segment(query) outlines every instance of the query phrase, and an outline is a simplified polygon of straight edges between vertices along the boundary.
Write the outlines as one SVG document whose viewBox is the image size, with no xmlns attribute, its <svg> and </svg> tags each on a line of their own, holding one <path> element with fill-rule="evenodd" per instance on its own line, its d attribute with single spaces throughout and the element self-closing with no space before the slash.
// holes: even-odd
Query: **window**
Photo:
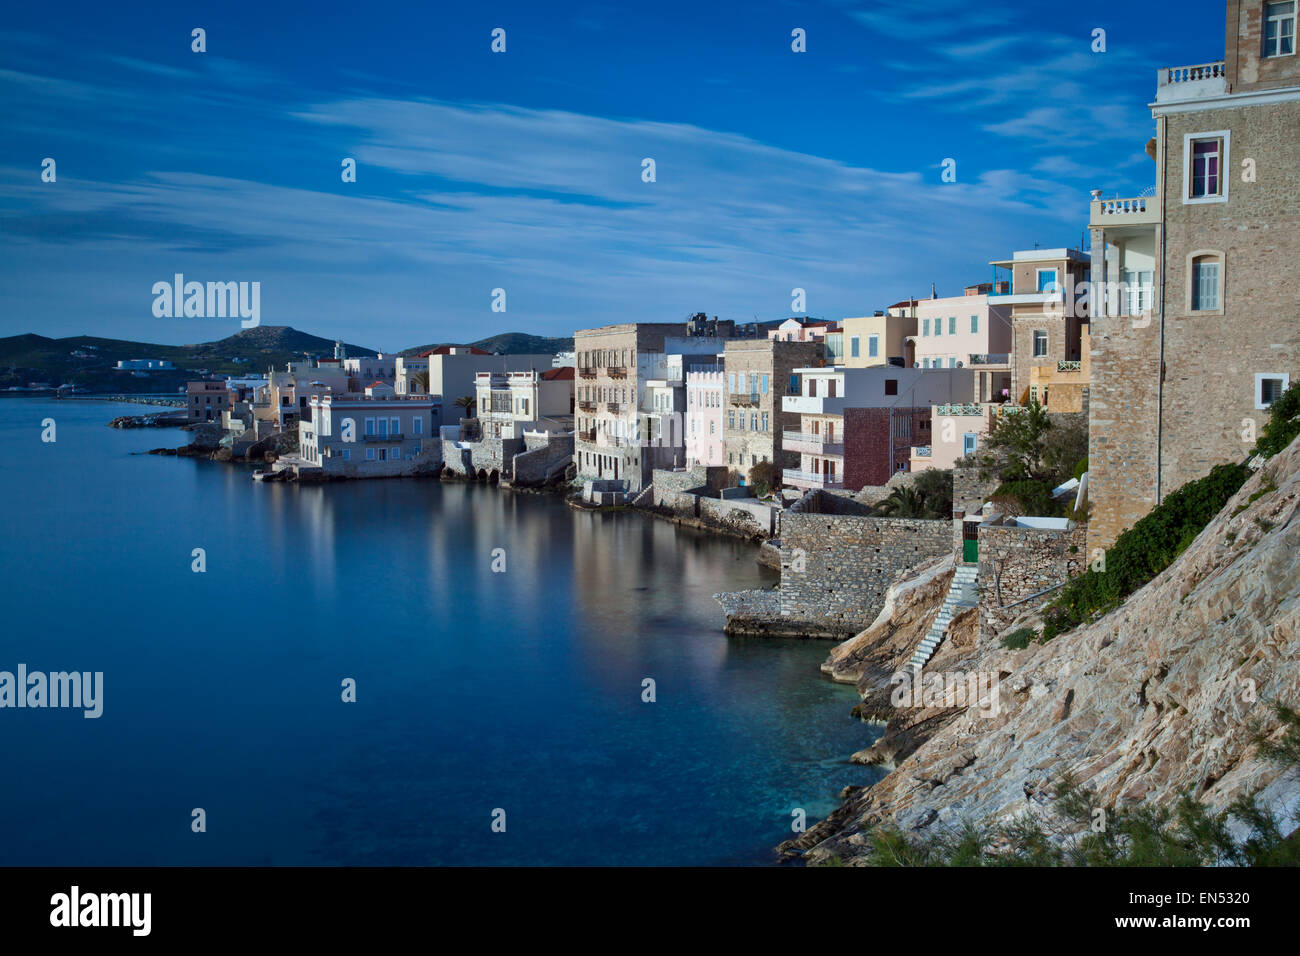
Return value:
<svg viewBox="0 0 1300 956">
<path fill-rule="evenodd" d="M 1216 252 L 1205 251 L 1191 254 L 1189 272 L 1189 301 L 1188 308 L 1190 312 L 1222 312 L 1222 256 Z"/>
<path fill-rule="evenodd" d="M 365 420 L 364 429 L 365 429 L 364 434 L 367 436 L 371 436 L 375 434 L 375 419 L 371 417 L 367 417 Z"/>
<path fill-rule="evenodd" d="M 934 321 L 933 329 L 935 337 L 943 334 L 943 321 L 941 317 L 937 317 Z"/>
<path fill-rule="evenodd" d="M 956 317 L 950 315 L 949 320 L 948 335 L 956 335 Z"/>
<path fill-rule="evenodd" d="M 885 382 L 885 388 L 884 392 L 886 396 L 898 394 L 898 379 L 888 379 Z"/>
<path fill-rule="evenodd" d="M 728 411 L 728 428 L 733 429 L 735 428 L 735 413 L 734 409 Z"/>
<path fill-rule="evenodd" d="M 923 327 L 922 337 L 929 336 L 930 332 L 930 320 L 927 318 L 923 320 L 922 329 Z"/>
<path fill-rule="evenodd" d="M 1276 2 L 1266 3 L 1264 12 L 1263 57 L 1273 57 L 1293 54 L 1295 50 L 1295 0 L 1287 0 L 1287 2 Z"/>
<path fill-rule="evenodd" d="M 389 433 L 393 435 L 397 435 L 401 433 L 400 424 L 400 417 L 392 417 L 390 420 L 390 424 Z"/>
<path fill-rule="evenodd" d="M 341 454 L 344 461 L 351 461 L 351 449 L 342 449 Z"/>
<path fill-rule="evenodd" d="M 415 442 L 412 448 L 412 452 L 413 456 L 419 456 L 422 452 L 422 442 Z"/>
<path fill-rule="evenodd" d="M 753 432 L 758 430 L 758 413 L 751 413 L 750 418 L 750 428 Z"/>
<path fill-rule="evenodd" d="M 368 461 L 375 461 L 375 447 L 368 447 L 364 450 L 366 451 L 365 458 Z"/>
<path fill-rule="evenodd" d="M 1267 409 L 1289 386 L 1289 373 L 1255 373 L 1255 408 L 1259 410 Z"/>
<path fill-rule="evenodd" d="M 1037 291 L 1041 293 L 1052 292 L 1057 291 L 1057 270 L 1054 268 L 1037 270 Z"/>
<path fill-rule="evenodd" d="M 729 392 L 736 393 L 736 374 L 733 372 L 728 375 Z"/>
<path fill-rule="evenodd" d="M 769 430 L 769 413 L 763 412 L 761 415 L 761 430 L 765 432 Z"/>
<path fill-rule="evenodd" d="M 850 356 L 856 358 L 860 356 L 860 340 L 859 336 L 852 336 L 850 340 Z"/>
<path fill-rule="evenodd" d="M 793 394 L 797 394 L 800 392 L 799 379 L 798 375 L 793 373 L 789 376 L 788 389 L 789 393 Z"/>
<path fill-rule="evenodd" d="M 955 357 L 949 357 L 948 364 L 948 368 L 955 368 L 957 364 L 957 361 Z"/>
<path fill-rule="evenodd" d="M 970 334 L 978 334 L 979 330 L 979 319 L 978 315 L 970 315 Z"/>
<path fill-rule="evenodd" d="M 1228 178 L 1223 174 L 1229 163 L 1230 131 L 1225 130 L 1212 132 L 1187 134 L 1184 138 L 1184 203 L 1226 202 L 1228 197 Z"/>
<path fill-rule="evenodd" d="M 423 434 L 423 420 L 416 415 L 412 420 L 412 434 L 418 436 Z"/>
<path fill-rule="evenodd" d="M 761 382 L 761 390 L 764 395 L 768 394 L 770 381 L 769 375 L 765 373 L 762 375 Z"/>
<path fill-rule="evenodd" d="M 971 454 L 976 451 L 978 437 L 977 433 L 965 433 L 963 436 L 963 456 Z"/>
<path fill-rule="evenodd" d="M 878 356 L 879 336 L 873 335 L 868 338 L 868 356 L 873 358 Z"/>
<path fill-rule="evenodd" d="M 1046 330 L 1034 330 L 1033 335 L 1033 357 L 1045 357 L 1048 353 L 1048 335 Z"/>
</svg>

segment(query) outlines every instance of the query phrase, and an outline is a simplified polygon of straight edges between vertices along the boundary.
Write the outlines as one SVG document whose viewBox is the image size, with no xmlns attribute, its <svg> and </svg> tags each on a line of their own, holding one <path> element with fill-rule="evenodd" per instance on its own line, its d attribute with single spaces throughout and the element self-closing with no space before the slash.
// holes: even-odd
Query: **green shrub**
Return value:
<svg viewBox="0 0 1300 956">
<path fill-rule="evenodd" d="M 1264 427 L 1254 450 L 1255 454 L 1271 457 L 1286 448 L 1296 436 L 1300 434 L 1300 380 L 1289 386 L 1269 408 L 1269 420 Z"/>
<path fill-rule="evenodd" d="M 1022 479 L 1002 482 L 991 496 L 995 503 L 1000 499 L 1011 499 L 1019 508 L 1021 514 L 1033 516 L 1055 516 L 1057 507 L 1051 493 L 1052 487 L 1048 482 L 1034 479 Z"/>
<path fill-rule="evenodd" d="M 1169 566 L 1224 507 L 1251 474 L 1244 464 L 1217 465 L 1206 477 L 1188 483 L 1171 494 L 1151 512 L 1122 534 L 1105 555 L 1105 571 L 1090 570 L 1069 582 L 1044 612 L 1044 624 L 1041 640 L 1045 642 L 1114 607 Z"/>
<path fill-rule="evenodd" d="M 1002 643 L 1004 647 L 1014 650 L 1018 650 L 1026 648 L 1030 642 L 1036 638 L 1037 634 L 1032 628 L 1023 627 L 1015 630 L 1004 637 Z"/>
<path fill-rule="evenodd" d="M 1081 479 L 1083 474 L 1088 471 L 1088 458 L 1086 455 L 1075 467 L 1071 476 L 1076 479 Z"/>
</svg>

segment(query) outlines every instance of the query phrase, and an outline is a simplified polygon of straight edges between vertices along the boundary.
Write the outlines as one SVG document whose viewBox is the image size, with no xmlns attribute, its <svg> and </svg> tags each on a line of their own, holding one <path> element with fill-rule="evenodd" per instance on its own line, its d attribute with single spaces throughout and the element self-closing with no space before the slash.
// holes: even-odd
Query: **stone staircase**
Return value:
<svg viewBox="0 0 1300 956">
<path fill-rule="evenodd" d="M 966 609 L 978 605 L 978 569 L 976 565 L 958 564 L 941 609 L 905 668 L 915 676 L 919 676 L 923 668 L 944 638 L 945 631 L 952 618 Z"/>
</svg>

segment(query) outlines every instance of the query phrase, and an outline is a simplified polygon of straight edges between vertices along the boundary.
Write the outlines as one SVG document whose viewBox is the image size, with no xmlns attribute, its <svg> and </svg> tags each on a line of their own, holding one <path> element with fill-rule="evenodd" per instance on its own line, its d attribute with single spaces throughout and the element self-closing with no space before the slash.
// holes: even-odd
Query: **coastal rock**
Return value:
<svg viewBox="0 0 1300 956">
<path fill-rule="evenodd" d="M 1019 652 L 1003 648 L 995 635 L 982 641 L 945 640 L 925 672 L 959 670 L 997 677 L 996 707 L 922 708 L 908 720 L 927 738 L 881 781 L 853 795 L 831 816 L 782 848 L 813 863 L 834 858 L 862 864 L 867 833 L 885 822 L 907 829 L 1006 823 L 1027 812 L 1049 813 L 1052 784 L 1068 773 L 1110 807 L 1171 803 L 1190 794 L 1217 812 L 1241 795 L 1258 791 L 1260 802 L 1288 820 L 1300 806 L 1300 778 L 1259 755 L 1251 734 L 1254 721 L 1268 734 L 1280 731 L 1268 702 L 1300 703 L 1300 446 L 1299 439 L 1255 474 L 1173 565 L 1116 609 L 1092 624 Z M 841 660 L 855 652 L 836 650 Z"/>
</svg>

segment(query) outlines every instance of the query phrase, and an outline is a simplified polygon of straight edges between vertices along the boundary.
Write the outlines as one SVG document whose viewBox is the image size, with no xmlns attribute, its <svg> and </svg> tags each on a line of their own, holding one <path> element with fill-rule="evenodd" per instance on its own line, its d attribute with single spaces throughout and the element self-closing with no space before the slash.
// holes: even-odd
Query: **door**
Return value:
<svg viewBox="0 0 1300 956">
<path fill-rule="evenodd" d="M 971 521 L 963 521 L 963 562 L 968 563 L 978 563 L 978 532 L 979 522 Z"/>
<path fill-rule="evenodd" d="M 969 455 L 976 451 L 977 443 L 977 433 L 965 433 L 963 437 L 963 456 Z"/>
</svg>

